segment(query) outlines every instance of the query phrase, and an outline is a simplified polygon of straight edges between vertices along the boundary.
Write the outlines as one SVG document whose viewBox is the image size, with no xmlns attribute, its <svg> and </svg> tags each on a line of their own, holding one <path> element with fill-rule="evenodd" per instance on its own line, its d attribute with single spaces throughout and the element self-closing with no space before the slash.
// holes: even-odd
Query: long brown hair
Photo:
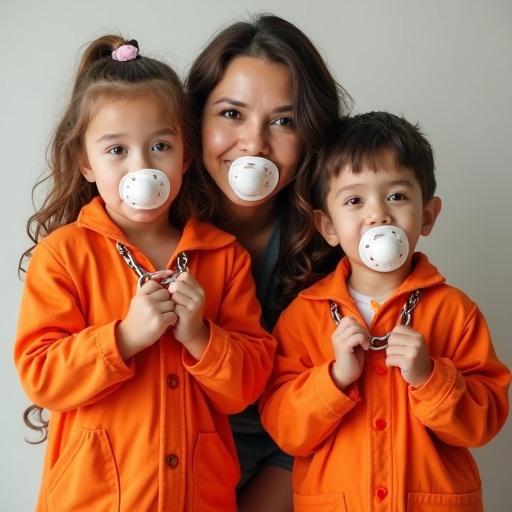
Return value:
<svg viewBox="0 0 512 512">
<path fill-rule="evenodd" d="M 98 194 L 96 185 L 87 181 L 81 173 L 79 161 L 84 157 L 84 134 L 99 99 L 122 98 L 141 93 L 152 95 L 169 113 L 181 128 L 185 147 L 190 148 L 190 133 L 185 95 L 179 78 L 170 66 L 157 60 L 139 55 L 134 59 L 121 62 L 112 58 L 112 52 L 126 43 L 138 48 L 138 41 L 126 39 L 118 35 L 105 35 L 90 43 L 85 50 L 80 61 L 69 102 L 56 127 L 47 154 L 48 170 L 33 187 L 32 194 L 34 204 L 35 192 L 44 184 L 50 187 L 42 204 L 28 220 L 26 230 L 32 244 L 22 255 L 19 262 L 19 273 L 25 272 L 24 264 L 31 254 L 38 241 L 58 228 L 75 221 L 82 207 Z M 42 433 L 41 443 L 47 438 L 48 421 L 42 416 L 42 407 L 32 405 L 24 411 L 24 422 L 31 428 Z M 179 227 L 181 220 L 171 207 L 170 217 Z"/>
<path fill-rule="evenodd" d="M 251 21 L 234 23 L 218 33 L 201 52 L 192 65 L 185 83 L 191 106 L 195 153 L 202 155 L 201 138 L 201 127 L 204 108 L 210 94 L 219 82 L 230 62 L 237 56 L 252 56 L 285 65 L 289 69 L 294 87 L 294 121 L 304 149 L 303 156 L 294 180 L 280 192 L 276 202 L 277 207 L 288 215 L 282 215 L 280 254 L 287 256 L 280 258 L 278 265 L 280 298 L 284 307 L 295 296 L 298 291 L 319 276 L 328 272 L 333 265 L 332 252 L 315 232 L 305 199 L 296 185 L 306 179 L 324 140 L 330 132 L 339 116 L 347 114 L 351 104 L 351 97 L 334 79 L 322 58 L 310 40 L 296 26 L 277 16 L 263 14 Z M 222 194 L 198 158 L 184 179 L 194 183 L 194 187 L 184 187 L 185 194 L 190 193 L 189 202 L 196 208 L 195 215 L 202 219 L 226 228 L 228 223 L 222 204 Z M 305 251 L 312 252 L 316 255 L 313 259 L 304 257 Z"/>
</svg>

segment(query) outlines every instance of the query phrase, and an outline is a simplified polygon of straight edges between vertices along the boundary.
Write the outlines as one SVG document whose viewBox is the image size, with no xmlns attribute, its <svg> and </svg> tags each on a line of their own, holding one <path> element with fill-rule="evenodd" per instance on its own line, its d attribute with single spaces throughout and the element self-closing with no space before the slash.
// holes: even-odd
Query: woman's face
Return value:
<svg viewBox="0 0 512 512">
<path fill-rule="evenodd" d="M 264 203 L 277 194 L 292 179 L 301 159 L 301 142 L 295 126 L 293 99 L 293 86 L 290 73 L 286 66 L 260 58 L 241 56 L 233 59 L 228 66 L 221 80 L 212 91 L 206 103 L 203 115 L 202 132 L 203 161 L 207 170 L 219 188 L 232 203 L 242 206 L 256 206 Z M 228 174 L 230 163 L 240 156 L 259 156 L 269 159 L 277 165 L 279 172 L 279 181 L 273 192 L 268 196 L 257 201 L 249 202 L 239 198 L 231 188 L 228 182 Z"/>
</svg>

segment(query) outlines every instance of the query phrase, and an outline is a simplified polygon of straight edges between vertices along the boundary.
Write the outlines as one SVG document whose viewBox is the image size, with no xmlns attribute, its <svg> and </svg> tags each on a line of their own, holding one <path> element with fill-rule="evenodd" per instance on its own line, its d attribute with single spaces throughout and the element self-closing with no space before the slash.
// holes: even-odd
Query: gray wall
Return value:
<svg viewBox="0 0 512 512">
<path fill-rule="evenodd" d="M 31 510 L 37 494 L 43 448 L 27 445 L 21 415 L 28 402 L 21 391 L 12 361 L 12 348 L 22 283 L 17 278 L 17 259 L 28 243 L 24 225 L 31 210 L 30 189 L 44 166 L 44 154 L 50 131 L 66 99 L 81 45 L 105 32 L 117 31 L 139 40 L 143 53 L 169 61 L 182 75 L 198 51 L 217 28 L 253 12 L 270 11 L 288 18 L 304 30 L 321 50 L 337 78 L 354 96 L 356 112 L 381 109 L 404 115 L 413 122 L 419 121 L 435 147 L 440 194 L 445 206 L 433 234 L 420 245 L 452 283 L 462 288 L 481 305 L 492 330 L 498 355 L 510 365 L 512 358 L 512 344 L 510 339 L 512 236 L 510 221 L 512 118 L 512 3 L 507 0 L 401 0 L 331 1 L 283 0 L 260 2 L 246 0 L 186 1 L 90 1 L 86 2 L 5 0 L 0 3 L 0 144 L 2 164 L 0 216 L 3 220 L 1 260 L 1 331 L 0 384 L 2 419 L 0 479 L 0 495 L 3 511 L 14 512 Z M 490 445 L 474 451 L 482 473 L 487 511 L 498 512 L 512 510 L 509 469 L 512 458 L 512 438 L 510 422 Z"/>
</svg>

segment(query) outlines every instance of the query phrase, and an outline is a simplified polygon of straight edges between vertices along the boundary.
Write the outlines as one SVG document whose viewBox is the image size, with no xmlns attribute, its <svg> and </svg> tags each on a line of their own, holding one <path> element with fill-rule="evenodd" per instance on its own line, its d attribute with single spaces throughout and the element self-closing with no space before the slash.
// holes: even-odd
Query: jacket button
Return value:
<svg viewBox="0 0 512 512">
<path fill-rule="evenodd" d="M 379 498 L 380 499 L 384 499 L 388 495 L 388 491 L 386 487 L 379 487 L 375 489 L 375 496 Z"/>
<path fill-rule="evenodd" d="M 375 422 L 375 429 L 378 430 L 383 430 L 386 428 L 387 424 L 386 420 L 385 420 L 381 418 L 377 418 Z"/>
<path fill-rule="evenodd" d="M 173 374 L 169 374 L 167 377 L 167 384 L 169 388 L 174 389 L 178 386 L 179 382 L 179 379 L 177 375 Z"/>
<path fill-rule="evenodd" d="M 388 370 L 387 369 L 385 365 L 378 363 L 374 365 L 373 370 L 374 368 L 374 373 L 381 376 L 386 374 Z"/>
<path fill-rule="evenodd" d="M 168 454 L 165 459 L 166 460 L 166 464 L 172 469 L 175 469 L 179 464 L 179 459 L 177 455 L 173 454 Z"/>
</svg>

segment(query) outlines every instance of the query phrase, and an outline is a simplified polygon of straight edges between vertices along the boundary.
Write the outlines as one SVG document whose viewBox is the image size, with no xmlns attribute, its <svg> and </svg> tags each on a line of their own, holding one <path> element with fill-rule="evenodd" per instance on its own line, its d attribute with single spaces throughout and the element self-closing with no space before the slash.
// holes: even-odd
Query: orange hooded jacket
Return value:
<svg viewBox="0 0 512 512">
<path fill-rule="evenodd" d="M 391 331 L 396 324 L 402 307 L 412 290 L 421 289 L 422 296 L 414 312 L 411 327 L 423 334 L 435 367 L 431 376 L 422 387 L 414 389 L 403 380 L 399 368 L 385 367 L 385 351 L 368 351 L 366 355 L 364 371 L 359 379 L 343 392 L 336 387 L 330 376 L 330 366 L 335 357 L 330 338 L 336 326 L 330 316 L 328 299 L 334 300 L 341 308 L 342 314 L 364 322 L 345 285 L 351 266 L 345 257 L 333 273 L 306 290 L 284 311 L 274 331 L 278 344 L 274 373 L 262 403 L 262 422 L 284 451 L 296 456 L 293 471 L 295 512 L 348 511 L 428 512 L 443 511 L 477 512 L 482 510 L 481 483 L 476 465 L 467 448 L 486 444 L 504 424 L 508 411 L 507 389 L 511 374 L 496 357 L 485 321 L 475 304 L 459 290 L 444 284 L 444 279 L 424 255 L 416 254 L 412 273 L 374 315 L 370 330 L 373 335 L 381 336 Z"/>
<path fill-rule="evenodd" d="M 37 510 L 55 512 L 236 511 L 235 486 L 239 477 L 239 470 L 227 415 L 240 411 L 259 397 L 271 370 L 275 346 L 275 340 L 259 326 L 260 309 L 256 300 L 248 253 L 229 235 L 209 225 L 190 220 L 186 225 L 175 253 L 169 261 L 168 268 L 174 268 L 177 253 L 187 251 L 189 270 L 205 289 L 204 315 L 210 325 L 210 338 L 205 352 L 199 361 L 192 358 L 173 337 L 170 329 L 154 344 L 125 363 L 117 350 L 114 328 L 126 315 L 136 287 L 136 276 L 115 249 L 117 239 L 128 246 L 136 260 L 147 270 L 155 270 L 138 248 L 132 246 L 106 213 L 100 198 L 96 198 L 83 208 L 76 223 L 60 228 L 39 242 L 30 261 L 24 289 L 15 348 L 15 359 L 24 389 L 31 400 L 51 411 L 48 443 Z"/>
</svg>

